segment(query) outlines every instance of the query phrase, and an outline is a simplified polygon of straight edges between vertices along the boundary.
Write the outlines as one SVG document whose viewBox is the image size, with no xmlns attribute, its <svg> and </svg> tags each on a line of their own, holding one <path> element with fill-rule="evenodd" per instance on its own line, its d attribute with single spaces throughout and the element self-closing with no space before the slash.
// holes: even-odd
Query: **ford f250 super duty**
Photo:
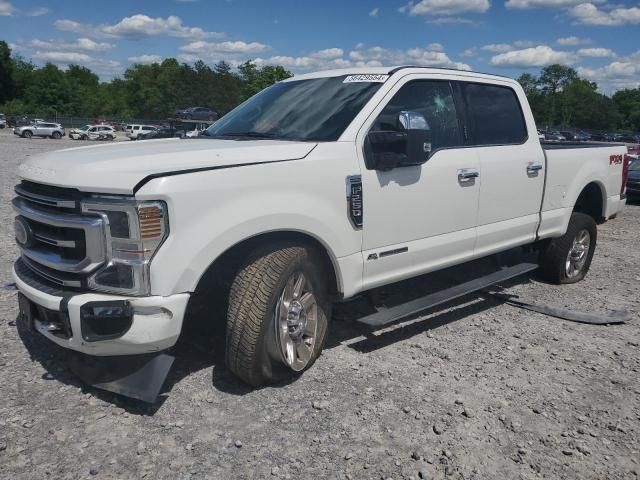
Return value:
<svg viewBox="0 0 640 480">
<path fill-rule="evenodd" d="M 164 352 L 175 344 L 197 299 L 204 302 L 213 322 L 222 313 L 226 338 L 227 368 L 251 385 L 261 385 L 309 368 L 320 354 L 330 325 L 332 303 L 385 285 L 528 244 L 539 253 L 539 273 L 551 283 L 573 283 L 587 275 L 596 244 L 596 224 L 618 215 L 625 203 L 626 146 L 591 143 L 541 144 L 524 91 L 516 81 L 498 76 L 436 68 L 396 67 L 328 71 L 297 76 L 269 87 L 234 109 L 197 138 L 157 140 L 59 150 L 30 159 L 20 166 L 21 183 L 15 187 L 15 234 L 21 254 L 13 269 L 22 315 L 41 334 L 61 346 L 94 357 L 117 357 Z"/>
</svg>

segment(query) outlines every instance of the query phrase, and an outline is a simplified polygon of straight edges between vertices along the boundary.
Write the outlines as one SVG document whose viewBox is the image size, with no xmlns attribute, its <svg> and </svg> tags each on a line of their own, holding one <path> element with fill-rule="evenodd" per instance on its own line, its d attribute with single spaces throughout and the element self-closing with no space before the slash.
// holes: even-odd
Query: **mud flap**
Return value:
<svg viewBox="0 0 640 480">
<path fill-rule="evenodd" d="M 605 313 L 598 313 L 582 312 L 568 309 L 534 302 L 520 298 L 516 295 L 494 292 L 486 290 L 482 292 L 515 307 L 570 321 L 581 323 L 597 325 L 605 325 L 622 324 L 630 321 L 632 318 L 630 313 L 626 311 L 615 310 Z"/>
<path fill-rule="evenodd" d="M 175 358 L 165 353 L 155 353 L 151 354 L 107 357 L 98 357 L 74 353 L 69 364 L 71 371 L 85 383 L 93 387 L 122 395 L 149 403 L 155 403 Z"/>
</svg>

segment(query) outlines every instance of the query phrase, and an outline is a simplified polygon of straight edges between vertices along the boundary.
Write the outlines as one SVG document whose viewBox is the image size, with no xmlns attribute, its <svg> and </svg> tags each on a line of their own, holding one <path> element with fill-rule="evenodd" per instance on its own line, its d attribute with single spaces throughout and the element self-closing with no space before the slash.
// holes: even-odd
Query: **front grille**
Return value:
<svg viewBox="0 0 640 480">
<path fill-rule="evenodd" d="M 86 284 L 86 277 L 104 263 L 106 256 L 104 228 L 104 222 L 101 216 L 82 214 L 80 202 L 83 196 L 80 191 L 24 181 L 15 187 L 16 196 L 12 203 L 23 232 L 22 241 L 18 241 L 24 266 L 44 281 L 57 287 L 68 288 L 80 288 Z"/>
</svg>

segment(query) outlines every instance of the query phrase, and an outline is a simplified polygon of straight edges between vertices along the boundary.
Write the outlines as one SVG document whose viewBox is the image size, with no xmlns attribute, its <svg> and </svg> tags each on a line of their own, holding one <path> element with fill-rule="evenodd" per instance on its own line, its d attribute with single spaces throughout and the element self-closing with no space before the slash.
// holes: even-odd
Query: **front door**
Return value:
<svg viewBox="0 0 640 480">
<path fill-rule="evenodd" d="M 473 149 L 465 148 L 464 130 L 456 108 L 452 84 L 445 80 L 431 80 L 415 74 L 402 78 L 388 94 L 358 134 L 357 145 L 362 168 L 363 228 L 363 285 L 365 289 L 410 277 L 460 262 L 472 257 L 476 236 L 475 229 L 477 220 L 480 179 L 474 176 L 480 174 L 479 158 Z M 402 129 L 398 124 L 398 114 L 403 111 L 418 112 L 424 116 L 431 133 L 431 155 L 425 164 L 397 168 L 387 171 L 367 170 L 364 160 L 363 144 L 369 131 Z"/>
</svg>

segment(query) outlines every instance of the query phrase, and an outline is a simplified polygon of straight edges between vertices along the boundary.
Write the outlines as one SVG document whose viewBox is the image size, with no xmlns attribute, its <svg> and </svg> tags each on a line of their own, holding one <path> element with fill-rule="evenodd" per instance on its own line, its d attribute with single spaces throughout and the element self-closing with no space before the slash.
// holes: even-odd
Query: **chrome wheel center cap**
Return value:
<svg viewBox="0 0 640 480">
<path fill-rule="evenodd" d="M 287 314 L 287 324 L 289 335 L 294 339 L 298 339 L 302 334 L 306 328 L 307 320 L 307 314 L 302 304 L 298 301 L 292 301 L 289 306 Z"/>
</svg>

